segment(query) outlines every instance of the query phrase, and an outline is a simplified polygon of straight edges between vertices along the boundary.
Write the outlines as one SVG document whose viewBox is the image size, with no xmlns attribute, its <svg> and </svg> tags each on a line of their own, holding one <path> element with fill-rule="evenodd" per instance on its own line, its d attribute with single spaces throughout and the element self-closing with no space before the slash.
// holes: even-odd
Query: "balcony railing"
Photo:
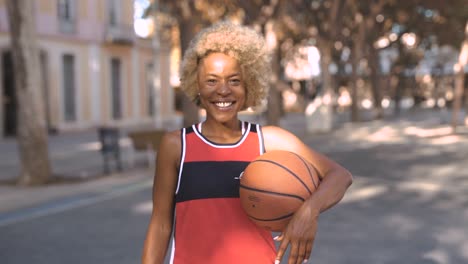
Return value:
<svg viewBox="0 0 468 264">
<path fill-rule="evenodd" d="M 134 43 L 135 39 L 135 35 L 134 31 L 133 26 L 120 24 L 116 25 L 111 25 L 107 24 L 104 30 L 104 42 L 113 44 L 130 45 Z"/>
</svg>

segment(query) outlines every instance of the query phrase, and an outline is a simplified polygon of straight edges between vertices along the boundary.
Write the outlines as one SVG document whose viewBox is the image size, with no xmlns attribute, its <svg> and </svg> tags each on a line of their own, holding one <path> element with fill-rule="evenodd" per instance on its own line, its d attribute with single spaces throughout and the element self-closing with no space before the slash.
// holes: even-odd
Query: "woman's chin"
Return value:
<svg viewBox="0 0 468 264">
<path fill-rule="evenodd" d="M 210 114 L 211 118 L 220 123 L 225 123 L 233 120 L 237 120 L 238 116 L 237 117 L 237 112 L 230 112 L 228 113 L 216 113 L 212 115 L 211 116 Z"/>
</svg>

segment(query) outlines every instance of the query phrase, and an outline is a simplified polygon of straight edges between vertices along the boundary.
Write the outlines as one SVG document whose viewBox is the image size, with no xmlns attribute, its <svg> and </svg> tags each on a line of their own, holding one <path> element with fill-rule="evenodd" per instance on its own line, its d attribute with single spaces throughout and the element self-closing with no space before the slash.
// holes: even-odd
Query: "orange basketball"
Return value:
<svg viewBox="0 0 468 264">
<path fill-rule="evenodd" d="M 252 221 L 262 227 L 272 231 L 282 231 L 287 224 L 294 213 L 302 204 L 317 188 L 320 180 L 317 170 L 308 162 L 302 157 L 292 152 L 276 150 L 270 151 L 258 157 L 248 165 L 244 171 L 240 180 L 240 199 L 242 207 Z"/>
</svg>

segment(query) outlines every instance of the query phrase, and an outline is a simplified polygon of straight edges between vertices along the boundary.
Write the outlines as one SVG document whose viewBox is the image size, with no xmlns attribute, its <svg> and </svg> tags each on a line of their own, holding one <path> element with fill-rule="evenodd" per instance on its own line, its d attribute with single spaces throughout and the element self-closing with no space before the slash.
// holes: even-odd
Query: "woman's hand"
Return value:
<svg viewBox="0 0 468 264">
<path fill-rule="evenodd" d="M 279 264 L 289 244 L 290 246 L 290 253 L 288 261 L 288 264 L 299 264 L 306 263 L 310 257 L 316 234 L 318 225 L 318 220 L 319 210 L 314 210 L 306 204 L 303 204 L 295 214 L 281 235 L 275 240 L 281 241 L 278 251 L 275 264 Z"/>
</svg>

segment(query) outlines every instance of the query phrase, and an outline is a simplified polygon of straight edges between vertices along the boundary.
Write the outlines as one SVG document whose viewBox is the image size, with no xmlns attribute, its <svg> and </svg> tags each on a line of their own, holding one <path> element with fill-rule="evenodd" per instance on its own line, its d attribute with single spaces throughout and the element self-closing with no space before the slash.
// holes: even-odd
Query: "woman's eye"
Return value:
<svg viewBox="0 0 468 264">
<path fill-rule="evenodd" d="M 206 81 L 208 85 L 212 85 L 216 84 L 216 80 L 214 79 L 209 79 Z"/>
<path fill-rule="evenodd" d="M 230 80 L 231 85 L 240 85 L 241 82 L 240 79 L 234 79 Z"/>
</svg>

